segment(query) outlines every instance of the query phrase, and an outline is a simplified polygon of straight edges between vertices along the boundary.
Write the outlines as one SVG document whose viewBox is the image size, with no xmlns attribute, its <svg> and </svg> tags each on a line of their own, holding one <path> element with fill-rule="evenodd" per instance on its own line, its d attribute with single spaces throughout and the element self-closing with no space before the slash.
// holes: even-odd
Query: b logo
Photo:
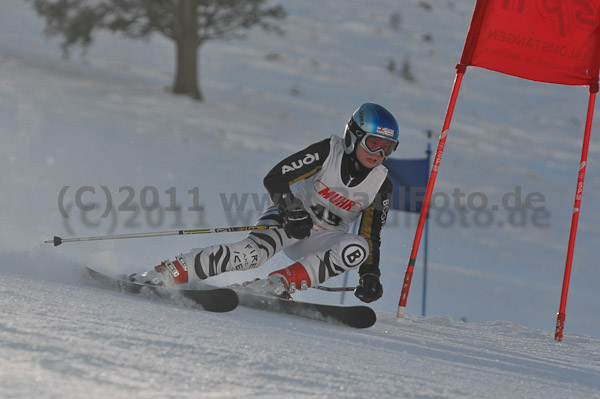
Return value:
<svg viewBox="0 0 600 399">
<path fill-rule="evenodd" d="M 366 257 L 366 253 L 365 249 L 361 246 L 356 244 L 352 244 L 345 247 L 342 252 L 342 258 L 344 263 L 346 267 L 351 268 L 357 267 L 363 263 Z"/>
</svg>

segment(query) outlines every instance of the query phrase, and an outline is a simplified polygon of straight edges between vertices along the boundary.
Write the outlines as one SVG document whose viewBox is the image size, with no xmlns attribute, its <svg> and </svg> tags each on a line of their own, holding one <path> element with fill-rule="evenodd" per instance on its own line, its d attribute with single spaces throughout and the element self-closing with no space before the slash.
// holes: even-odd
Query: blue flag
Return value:
<svg viewBox="0 0 600 399">
<path fill-rule="evenodd" d="M 420 212 L 423 202 L 428 182 L 429 174 L 429 157 L 422 159 L 407 160 L 393 159 L 387 159 L 384 163 L 388 170 L 388 176 L 393 184 L 393 192 L 392 209 L 410 212 Z"/>
</svg>

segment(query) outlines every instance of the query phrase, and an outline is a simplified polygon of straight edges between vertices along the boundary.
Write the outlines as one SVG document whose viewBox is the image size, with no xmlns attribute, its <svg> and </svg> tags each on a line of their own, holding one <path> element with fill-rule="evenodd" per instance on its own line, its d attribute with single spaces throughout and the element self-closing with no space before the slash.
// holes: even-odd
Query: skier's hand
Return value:
<svg viewBox="0 0 600 399">
<path fill-rule="evenodd" d="M 354 293 L 357 298 L 364 302 L 369 303 L 378 300 L 383 294 L 383 287 L 378 276 L 370 273 L 365 273 L 360 278 L 359 284 L 356 288 Z"/>
<path fill-rule="evenodd" d="M 313 226 L 313 222 L 311 217 L 304 207 L 303 202 L 291 194 L 283 194 L 278 206 L 278 210 L 284 221 L 284 230 L 289 237 L 299 239 L 304 239 L 309 237 Z"/>
</svg>

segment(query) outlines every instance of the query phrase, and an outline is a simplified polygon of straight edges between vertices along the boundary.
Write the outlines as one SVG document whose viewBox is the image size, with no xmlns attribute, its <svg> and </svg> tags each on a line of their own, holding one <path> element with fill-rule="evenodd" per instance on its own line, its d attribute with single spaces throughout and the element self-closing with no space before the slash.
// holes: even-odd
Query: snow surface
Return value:
<svg viewBox="0 0 600 399">
<path fill-rule="evenodd" d="M 227 314 L 213 314 L 88 287 L 81 278 L 82 264 L 115 274 L 144 270 L 187 249 L 238 239 L 239 235 L 192 236 L 64 244 L 57 248 L 41 242 L 55 235 L 66 237 L 156 231 L 253 223 L 263 204 L 262 177 L 281 157 L 333 133 L 341 134 L 350 113 L 363 101 L 377 101 L 392 110 L 403 127 L 399 158 L 422 158 L 427 141 L 424 130 L 439 131 L 475 1 L 378 1 L 375 8 L 357 0 L 282 2 L 289 13 L 283 38 L 253 31 L 248 40 L 208 44 L 200 54 L 203 91 L 208 100 L 201 103 L 169 94 L 174 59 L 172 44 L 158 37 L 144 43 L 100 34 L 84 60 L 75 48 L 69 63 L 61 59 L 58 38 L 44 39 L 44 25 L 27 2 L 0 2 L 0 170 L 0 256 L 0 398 L 256 397 L 499 398 L 600 398 L 600 271 L 598 265 L 599 184 L 597 122 L 592 136 L 563 343 L 553 342 L 553 331 L 559 300 L 587 100 L 587 88 L 537 84 L 471 68 L 464 80 L 436 186 L 440 201 L 457 190 L 464 194 L 483 193 L 496 206 L 493 223 L 483 225 L 473 209 L 432 211 L 427 317 L 421 317 L 422 253 L 418 260 L 405 319 L 396 321 L 395 311 L 418 217 L 394 212 L 384 232 L 382 254 L 384 297 L 372 305 L 380 320 L 369 330 L 356 330 L 241 308 Z M 518 187 L 523 196 L 541 192 L 547 213 L 536 225 L 533 212 L 509 213 L 500 203 Z M 246 280 L 288 265 L 286 257 L 280 254 L 259 270 L 219 276 L 213 283 L 220 285 Z M 391 56 L 399 66 L 408 55 L 416 81 L 411 83 L 386 69 Z M 308 291 L 296 298 L 339 304 L 340 294 Z M 140 210 L 141 192 L 151 202 L 152 187 L 158 191 L 161 212 Z M 77 189 L 84 188 L 83 203 L 98 205 L 94 211 L 81 212 L 75 203 Z M 250 195 L 242 211 L 224 209 L 246 193 Z M 110 193 L 114 208 L 102 219 L 107 201 L 103 187 Z M 400 29 L 391 29 L 390 14 L 400 13 Z M 171 194 L 182 211 L 172 211 Z M 125 203 L 130 190 L 136 195 L 132 203 Z M 346 294 L 345 304 L 361 303 Z M 124 205 L 137 205 L 137 212 L 122 209 Z"/>
</svg>

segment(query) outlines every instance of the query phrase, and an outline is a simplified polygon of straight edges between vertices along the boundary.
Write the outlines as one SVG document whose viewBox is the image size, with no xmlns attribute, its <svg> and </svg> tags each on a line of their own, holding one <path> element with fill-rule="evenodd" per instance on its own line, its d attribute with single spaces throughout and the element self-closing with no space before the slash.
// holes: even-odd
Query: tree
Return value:
<svg viewBox="0 0 600 399">
<path fill-rule="evenodd" d="M 62 36 L 63 40 L 61 44 L 63 55 L 67 57 L 72 46 L 79 45 L 85 50 L 92 44 L 94 31 L 104 30 L 122 34 L 131 39 L 147 38 L 156 33 L 163 35 L 175 43 L 176 69 L 172 92 L 187 95 L 199 100 L 203 98 L 199 85 L 198 70 L 198 57 L 201 46 L 209 40 L 243 39 L 250 28 L 257 26 L 267 31 L 283 34 L 282 30 L 275 22 L 286 17 L 286 13 L 282 6 L 265 7 L 266 0 L 26 0 L 32 2 L 37 13 L 45 19 L 46 25 L 45 32 L 46 36 Z"/>
</svg>

